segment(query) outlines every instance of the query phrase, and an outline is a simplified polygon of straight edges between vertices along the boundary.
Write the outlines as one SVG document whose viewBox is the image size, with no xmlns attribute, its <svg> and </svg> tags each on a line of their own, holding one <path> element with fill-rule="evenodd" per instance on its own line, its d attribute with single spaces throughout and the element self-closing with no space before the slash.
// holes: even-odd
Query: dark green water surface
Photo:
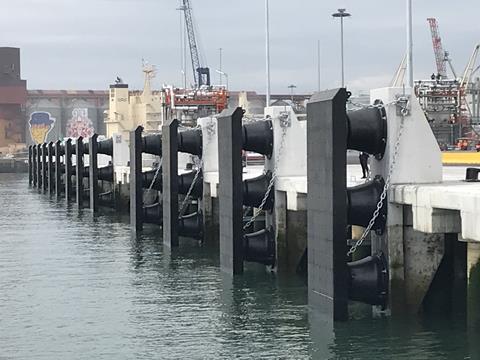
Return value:
<svg viewBox="0 0 480 360">
<path fill-rule="evenodd" d="M 80 212 L 28 188 L 25 175 L 0 174 L 0 359 L 480 359 L 480 280 L 480 266 L 474 267 L 469 288 L 469 302 L 471 310 L 467 317 L 437 316 L 435 320 L 420 318 L 414 320 L 376 319 L 366 316 L 336 326 L 333 332 L 308 311 L 305 281 L 294 276 L 288 277 L 268 273 L 256 267 L 247 267 L 246 274 L 233 280 L 219 271 L 218 249 L 202 246 L 196 242 L 183 241 L 178 249 L 171 250 L 163 247 L 158 228 L 149 226 L 142 235 L 132 236 L 127 221 L 113 213 L 94 216 L 87 210 Z"/>
</svg>

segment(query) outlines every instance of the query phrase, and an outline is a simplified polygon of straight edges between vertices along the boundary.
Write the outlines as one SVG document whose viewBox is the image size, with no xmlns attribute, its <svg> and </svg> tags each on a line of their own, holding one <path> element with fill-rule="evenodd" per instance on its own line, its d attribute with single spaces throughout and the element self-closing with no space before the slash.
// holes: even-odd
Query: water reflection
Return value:
<svg viewBox="0 0 480 360">
<path fill-rule="evenodd" d="M 164 248 L 159 227 L 149 225 L 139 234 L 132 233 L 128 224 L 128 217 L 108 209 L 95 216 L 87 208 L 79 212 L 74 203 L 67 207 L 63 198 L 60 202 L 27 189 L 26 178 L 21 175 L 0 175 L 0 358 L 89 359 L 130 359 L 134 358 L 195 359 L 309 359 L 449 359 L 478 358 L 480 340 L 480 265 L 477 258 L 471 268 L 468 301 L 469 312 L 466 322 L 454 317 L 405 319 L 373 318 L 361 307 L 353 321 L 333 325 L 308 312 L 306 287 L 302 278 L 281 276 L 267 272 L 261 267 L 248 264 L 244 276 L 232 278 L 219 271 L 218 247 L 183 239 L 177 249 Z"/>
</svg>

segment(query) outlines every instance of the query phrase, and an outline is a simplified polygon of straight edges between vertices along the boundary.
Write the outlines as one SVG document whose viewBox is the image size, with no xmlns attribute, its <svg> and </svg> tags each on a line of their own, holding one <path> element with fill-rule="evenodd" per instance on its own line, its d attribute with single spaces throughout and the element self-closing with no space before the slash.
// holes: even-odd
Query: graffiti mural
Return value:
<svg viewBox="0 0 480 360">
<path fill-rule="evenodd" d="M 68 121 L 66 125 L 66 136 L 68 137 L 77 138 L 81 136 L 84 138 L 88 138 L 92 136 L 95 132 L 94 125 L 92 121 L 88 116 L 88 108 L 74 108 L 72 111 L 72 117 Z"/>
<path fill-rule="evenodd" d="M 32 139 L 36 144 L 40 144 L 46 142 L 47 134 L 53 129 L 54 125 L 56 119 L 52 117 L 50 113 L 38 111 L 31 113 L 29 121 L 29 126 L 30 134 Z"/>
</svg>

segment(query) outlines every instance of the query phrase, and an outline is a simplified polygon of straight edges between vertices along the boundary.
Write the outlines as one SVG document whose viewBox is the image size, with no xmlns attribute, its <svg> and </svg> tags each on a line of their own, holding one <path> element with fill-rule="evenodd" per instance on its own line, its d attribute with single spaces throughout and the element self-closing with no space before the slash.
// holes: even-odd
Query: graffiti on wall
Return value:
<svg viewBox="0 0 480 360">
<path fill-rule="evenodd" d="M 66 136 L 68 137 L 77 138 L 81 136 L 84 138 L 88 138 L 92 136 L 95 132 L 94 126 L 92 120 L 88 116 L 88 108 L 74 108 L 72 111 L 72 117 L 68 121 L 66 125 Z"/>
<path fill-rule="evenodd" d="M 29 121 L 29 126 L 30 134 L 32 139 L 36 144 L 40 144 L 46 142 L 47 136 L 54 126 L 56 119 L 52 117 L 50 113 L 46 112 L 39 111 L 31 113 Z"/>
</svg>

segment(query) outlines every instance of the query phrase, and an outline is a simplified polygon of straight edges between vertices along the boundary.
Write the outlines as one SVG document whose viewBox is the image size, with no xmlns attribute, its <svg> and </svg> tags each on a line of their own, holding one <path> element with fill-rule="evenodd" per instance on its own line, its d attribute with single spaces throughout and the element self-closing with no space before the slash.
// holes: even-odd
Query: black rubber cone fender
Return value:
<svg viewBox="0 0 480 360">
<path fill-rule="evenodd" d="M 385 309 L 388 300 L 389 278 L 387 260 L 382 252 L 378 252 L 373 255 L 369 256 L 357 261 L 347 263 L 348 271 L 348 295 L 350 300 L 357 301 L 372 305 L 378 305 Z"/>
</svg>

